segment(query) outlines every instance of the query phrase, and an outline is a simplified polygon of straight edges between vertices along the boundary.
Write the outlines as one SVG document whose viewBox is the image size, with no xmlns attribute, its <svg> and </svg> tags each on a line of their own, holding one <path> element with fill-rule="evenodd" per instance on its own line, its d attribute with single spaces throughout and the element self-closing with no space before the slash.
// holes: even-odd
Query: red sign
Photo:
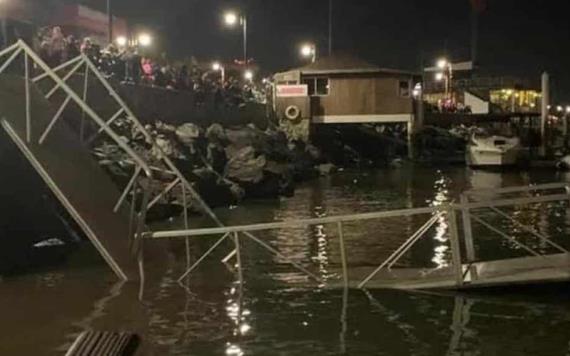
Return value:
<svg viewBox="0 0 570 356">
<path fill-rule="evenodd" d="M 276 96 L 279 97 L 304 97 L 308 96 L 308 86 L 306 85 L 277 85 L 276 88 Z"/>
</svg>

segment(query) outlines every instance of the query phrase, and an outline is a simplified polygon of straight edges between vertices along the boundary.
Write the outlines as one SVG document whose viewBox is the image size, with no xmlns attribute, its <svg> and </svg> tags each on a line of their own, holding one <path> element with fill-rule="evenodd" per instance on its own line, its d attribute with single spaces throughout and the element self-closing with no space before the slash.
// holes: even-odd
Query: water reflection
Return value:
<svg viewBox="0 0 570 356">
<path fill-rule="evenodd" d="M 127 286 L 116 289 L 99 280 L 101 272 L 82 279 L 63 271 L 22 282 L 21 288 L 9 282 L 0 283 L 0 313 L 4 320 L 0 334 L 0 355 L 12 355 L 22 348 L 30 354 L 36 349 L 52 350 L 55 345 L 67 344 L 78 331 L 73 322 L 79 320 L 80 328 L 121 329 L 134 330 L 142 334 L 146 354 L 183 355 L 300 355 L 491 355 L 514 356 L 533 354 L 540 355 L 559 355 L 569 352 L 570 304 L 568 300 L 568 286 L 550 293 L 554 297 L 536 301 L 535 296 L 521 293 L 513 296 L 450 296 L 374 291 L 365 294 L 357 290 L 331 290 L 311 287 L 303 274 L 294 270 L 286 259 L 271 254 L 254 243 L 245 242 L 244 247 L 246 284 L 241 288 L 236 282 L 236 272 L 219 263 L 225 253 L 222 249 L 184 281 L 182 289 L 176 280 L 187 267 L 183 244 L 173 247 L 174 255 L 156 274 L 158 279 L 147 280 L 143 304 L 136 303 L 136 292 Z M 415 168 L 413 173 L 396 170 L 364 175 L 351 172 L 301 186 L 295 197 L 277 202 L 263 202 L 237 208 L 225 220 L 231 224 L 246 223 L 424 206 L 428 203 L 436 206 L 455 200 L 464 189 L 551 181 L 554 177 L 535 173 L 480 173 L 458 168 L 435 170 Z M 334 226 L 325 225 L 307 229 L 296 229 L 259 234 L 261 238 L 287 257 L 325 278 L 330 278 L 340 263 L 337 232 Z M 393 219 L 346 225 L 345 237 L 350 261 L 353 265 L 375 266 L 426 221 L 426 215 L 417 218 Z M 570 210 L 563 204 L 512 209 L 509 213 L 543 233 L 562 235 L 561 244 L 568 244 Z M 443 217 L 401 262 L 404 266 L 430 264 L 445 266 L 449 261 L 447 219 Z M 478 245 L 478 252 L 485 257 L 496 257 L 498 248 L 506 246 L 503 240 L 481 233 L 486 245 Z M 503 229 L 511 228 L 523 240 L 524 231 L 505 219 L 493 219 L 481 211 L 482 216 Z M 213 241 L 197 240 L 191 252 L 199 256 Z M 88 288 L 103 283 L 104 296 Z M 79 312 L 69 313 L 74 303 L 85 306 Z M 534 239 L 527 242 L 546 249 Z M 35 345 L 25 347 L 33 337 Z M 74 316 L 65 318 L 65 312 Z"/>
</svg>

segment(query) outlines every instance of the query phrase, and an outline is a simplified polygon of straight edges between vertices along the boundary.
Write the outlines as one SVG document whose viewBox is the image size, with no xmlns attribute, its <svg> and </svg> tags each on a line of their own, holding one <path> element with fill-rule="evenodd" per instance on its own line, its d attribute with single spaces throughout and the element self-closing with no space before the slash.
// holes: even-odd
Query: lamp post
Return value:
<svg viewBox="0 0 570 356">
<path fill-rule="evenodd" d="M 109 43 L 112 43 L 113 39 L 113 17 L 111 4 L 111 0 L 107 0 L 107 6 L 108 26 L 108 39 Z"/>
<path fill-rule="evenodd" d="M 248 50 L 247 33 L 248 35 L 247 28 L 247 16 L 243 14 L 238 14 L 234 12 L 227 12 L 224 16 L 224 20 L 226 25 L 232 27 L 238 25 L 242 26 L 243 34 L 243 56 L 244 66 L 247 70 L 248 64 Z"/>
<path fill-rule="evenodd" d="M 0 44 L 0 49 L 1 49 L 8 46 L 8 38 L 7 19 L 6 0 L 0 0 L 0 34 L 2 37 L 2 41 Z"/>
<path fill-rule="evenodd" d="M 442 58 L 437 61 L 437 66 L 441 71 L 436 74 L 436 80 L 440 81 L 445 79 L 445 93 L 446 99 L 451 99 L 451 90 L 453 75 L 453 70 L 451 62 L 446 59 Z"/>
<path fill-rule="evenodd" d="M 316 61 L 316 57 L 317 53 L 316 46 L 313 44 L 305 44 L 301 46 L 301 48 L 300 52 L 302 56 L 307 58 L 311 58 L 311 62 L 313 63 Z"/>
<path fill-rule="evenodd" d="M 212 70 L 216 71 L 220 71 L 221 75 L 221 82 L 222 86 L 224 85 L 225 81 L 225 67 L 223 66 L 218 62 L 214 62 L 212 65 Z"/>
</svg>

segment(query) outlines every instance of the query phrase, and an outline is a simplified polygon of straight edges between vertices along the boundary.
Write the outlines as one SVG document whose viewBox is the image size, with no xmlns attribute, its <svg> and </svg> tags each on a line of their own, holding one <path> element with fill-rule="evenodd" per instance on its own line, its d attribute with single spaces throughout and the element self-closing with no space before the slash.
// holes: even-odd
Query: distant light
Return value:
<svg viewBox="0 0 570 356">
<path fill-rule="evenodd" d="M 152 43 L 152 38 L 149 34 L 145 33 L 143 33 L 138 36 L 138 42 L 140 46 L 146 47 L 150 46 Z"/>
<path fill-rule="evenodd" d="M 444 78 L 444 74 L 442 73 L 436 73 L 435 76 L 435 80 L 438 81 L 442 81 Z"/>
<path fill-rule="evenodd" d="M 244 72 L 244 78 L 249 81 L 252 81 L 254 77 L 254 75 L 252 71 L 248 70 Z"/>
<path fill-rule="evenodd" d="M 263 78 L 262 81 L 263 84 L 268 84 L 269 82 L 270 81 L 266 78 Z"/>
<path fill-rule="evenodd" d="M 437 67 L 441 69 L 443 69 L 448 66 L 448 63 L 447 59 L 442 58 L 437 61 Z"/>
<path fill-rule="evenodd" d="M 416 98 L 420 96 L 422 92 L 422 87 L 421 83 L 416 83 L 416 84 L 414 88 L 412 93 L 415 98 L 416 96 Z"/>
<path fill-rule="evenodd" d="M 238 16 L 236 13 L 232 12 L 227 12 L 224 16 L 224 20 L 227 26 L 233 26 L 237 24 L 238 20 Z"/>
<path fill-rule="evenodd" d="M 116 38 L 116 44 L 122 47 L 126 46 L 128 41 L 126 37 L 124 36 L 120 36 Z M 0 0 L 1 3 L 2 0 Z"/>
<path fill-rule="evenodd" d="M 215 71 L 217 71 L 221 70 L 222 67 L 220 63 L 218 62 L 214 62 L 212 65 L 212 69 Z"/>
<path fill-rule="evenodd" d="M 314 46 L 312 45 L 306 44 L 301 47 L 301 55 L 305 57 L 309 57 L 313 55 L 314 51 Z"/>
<path fill-rule="evenodd" d="M 510 90 L 506 90 L 505 93 L 510 96 L 513 94 L 513 90 L 509 89 Z"/>
<path fill-rule="evenodd" d="M 570 106 L 566 106 L 566 113 L 570 113 Z"/>
<path fill-rule="evenodd" d="M 559 107 L 558 105 L 556 109 L 558 112 L 562 112 L 563 111 L 563 107 L 559 105 Z"/>
<path fill-rule="evenodd" d="M 550 110 L 551 109 L 551 105 L 547 105 L 547 109 Z"/>
</svg>

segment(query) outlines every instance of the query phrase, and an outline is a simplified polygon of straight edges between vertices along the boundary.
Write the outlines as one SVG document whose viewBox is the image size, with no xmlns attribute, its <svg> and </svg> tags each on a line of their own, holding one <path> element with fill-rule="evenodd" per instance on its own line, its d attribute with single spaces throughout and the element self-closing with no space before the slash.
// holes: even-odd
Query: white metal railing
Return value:
<svg viewBox="0 0 570 356">
<path fill-rule="evenodd" d="M 562 201 L 570 201 L 570 186 L 565 183 L 552 184 L 490 190 L 484 192 L 505 193 L 538 193 L 542 195 L 495 199 L 487 199 L 471 202 L 467 197 L 479 195 L 484 191 L 470 191 L 463 195 L 461 203 L 453 203 L 436 207 L 420 208 L 305 219 L 291 221 L 213 228 L 147 232 L 142 237 L 149 239 L 155 239 L 188 237 L 205 238 L 209 236 L 223 235 L 184 273 L 179 282 L 190 274 L 230 236 L 237 240 L 245 238 L 254 241 L 287 261 L 319 283 L 325 283 L 322 279 L 311 272 L 305 267 L 291 261 L 265 242 L 254 236 L 252 232 L 301 228 L 305 228 L 318 225 L 335 224 L 339 238 L 339 245 L 341 258 L 343 282 L 345 286 L 349 285 L 348 273 L 349 269 L 344 238 L 344 224 L 348 222 L 362 222 L 372 220 L 408 216 L 433 215 L 397 249 L 363 280 L 358 283 L 358 288 L 363 288 L 383 269 L 391 269 L 425 234 L 440 218 L 446 217 L 449 228 L 449 241 L 452 253 L 452 267 L 456 286 L 474 281 L 478 278 L 474 269 L 470 268 L 476 259 L 471 228 L 472 218 L 500 236 L 514 243 L 532 255 L 540 254 L 506 233 L 487 223 L 480 218 L 471 214 L 473 209 L 487 208 L 499 212 L 499 216 L 505 217 L 506 214 L 497 208 L 504 206 L 515 206 Z M 515 220 L 517 224 L 536 237 L 561 253 L 569 253 L 566 249 L 534 229 Z M 457 219 L 457 212 L 463 213 L 463 235 L 459 234 Z M 239 258 L 239 252 L 233 251 L 224 261 L 236 254 Z M 561 194 L 552 191 L 562 189 L 566 191 Z M 466 252 L 466 258 L 461 257 L 463 248 Z M 468 268 L 463 268 L 465 262 Z"/>
<path fill-rule="evenodd" d="M 30 143 L 37 138 L 39 144 L 43 144 L 54 126 L 61 118 L 65 109 L 71 102 L 75 103 L 90 120 L 106 134 L 108 138 L 118 146 L 134 163 L 138 171 L 145 175 L 148 179 L 152 179 L 153 174 L 148 164 L 123 140 L 105 122 L 79 95 L 66 84 L 65 80 L 61 78 L 23 41 L 19 41 L 0 52 L 0 58 L 11 54 L 0 68 L 0 74 L 14 64 L 19 56 L 23 54 L 23 77 L 25 85 L 25 94 L 26 142 Z M 45 96 L 49 100 L 58 89 L 64 93 L 64 99 L 47 126 L 41 134 L 32 133 L 31 85 L 37 77 L 50 80 L 56 84 Z M 138 212 L 130 216 L 131 220 L 136 220 L 134 233 L 129 234 L 129 238 L 134 238 L 141 235 L 145 227 L 146 209 L 142 209 Z M 150 192 L 146 189 L 143 193 L 143 201 L 148 200 Z M 31 76 L 35 73 L 40 73 L 35 77 Z"/>
<path fill-rule="evenodd" d="M 37 137 L 40 145 L 47 140 L 52 129 L 63 117 L 66 110 L 71 102 L 77 104 L 81 111 L 79 139 L 89 148 L 103 133 L 129 157 L 127 161 L 133 165 L 133 174 L 114 207 L 116 213 L 131 194 L 132 199 L 130 209 L 130 238 L 140 237 L 146 226 L 147 212 L 174 188 L 181 187 L 183 199 L 185 227 L 189 228 L 188 214 L 186 210 L 190 199 L 197 203 L 197 207 L 212 219 L 218 226 L 222 226 L 221 222 L 189 182 L 164 152 L 107 80 L 87 56 L 81 55 L 52 69 L 39 58 L 30 47 L 21 40 L 0 52 L 0 58 L 10 56 L 0 67 L 0 75 L 23 54 L 24 58 L 24 73 L 26 100 L 26 139 L 28 143 Z M 41 91 L 41 83 L 48 79 L 55 84 L 43 94 L 57 109 L 49 123 L 39 135 L 32 135 L 30 89 L 31 82 Z M 119 118 L 123 119 L 144 136 L 146 143 L 152 145 L 153 151 L 159 154 L 160 166 L 152 166 L 136 152 L 136 148 L 132 147 L 115 132 L 113 125 Z M 89 105 L 89 88 L 96 82 L 101 84 L 112 99 L 117 109 L 110 118 L 105 119 Z M 151 181 L 155 178 L 154 171 L 173 176 L 173 181 L 167 184 L 165 189 L 154 196 L 151 195 L 150 184 L 141 184 L 141 178 Z M 83 86 L 81 90 L 74 90 L 68 80 L 83 74 Z M 142 191 L 142 200 L 139 211 L 135 211 L 137 194 Z M 58 99 L 55 94 L 60 90 L 64 95 L 61 102 L 53 103 Z M 94 130 L 87 139 L 84 139 L 89 128 L 90 123 Z"/>
</svg>

